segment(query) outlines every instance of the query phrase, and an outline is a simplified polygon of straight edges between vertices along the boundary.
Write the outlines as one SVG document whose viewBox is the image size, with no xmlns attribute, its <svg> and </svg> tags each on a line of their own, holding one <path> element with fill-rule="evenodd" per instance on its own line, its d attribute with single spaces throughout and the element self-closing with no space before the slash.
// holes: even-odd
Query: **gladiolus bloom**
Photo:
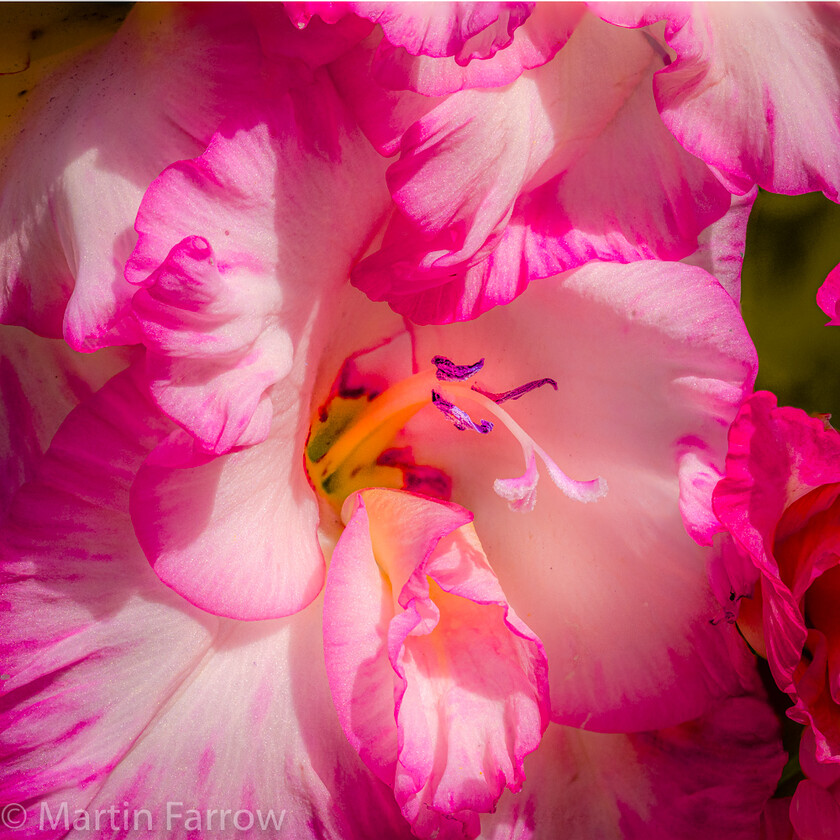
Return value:
<svg viewBox="0 0 840 840">
<path fill-rule="evenodd" d="M 653 88 L 669 52 L 650 32 L 614 26 L 582 7 L 497 3 L 435 6 L 301 5 L 137 8 L 115 40 L 53 79 L 8 155 L 0 204 L 0 308 L 8 327 L 0 384 L 7 416 L 2 529 L 2 796 L 23 806 L 29 836 L 62 835 L 64 812 L 81 834 L 96 813 L 148 811 L 152 836 L 188 837 L 405 838 L 706 840 L 751 838 L 781 768 L 779 735 L 749 652 L 720 612 L 706 573 L 714 534 L 712 490 L 723 472 L 727 430 L 753 386 L 757 359 L 738 309 L 738 274 L 751 195 L 734 200 L 710 164 L 683 148 L 660 119 Z M 108 824 L 93 831 L 141 836 L 144 826 Z"/>
</svg>

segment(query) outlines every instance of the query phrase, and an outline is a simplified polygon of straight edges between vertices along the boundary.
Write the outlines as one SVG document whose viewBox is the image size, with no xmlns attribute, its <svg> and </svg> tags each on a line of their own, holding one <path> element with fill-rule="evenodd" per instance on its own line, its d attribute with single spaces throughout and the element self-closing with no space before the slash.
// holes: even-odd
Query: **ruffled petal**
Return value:
<svg viewBox="0 0 840 840">
<path fill-rule="evenodd" d="M 155 400 L 187 433 L 164 443 L 138 477 L 132 497 L 132 514 L 140 541 L 160 578 L 196 605 L 220 615 L 251 620 L 289 615 L 313 600 L 323 582 L 323 562 L 316 537 L 317 505 L 302 468 L 313 381 L 308 372 L 317 365 L 321 336 L 333 327 L 332 299 L 374 230 L 388 198 L 382 178 L 383 162 L 345 114 L 325 73 L 319 71 L 312 79 L 270 78 L 262 103 L 219 131 L 202 157 L 171 166 L 149 189 L 138 216 L 139 243 L 126 268 L 127 279 L 142 286 L 132 305 L 147 348 L 146 367 Z M 261 449 L 251 454 L 235 450 L 259 444 Z M 342 225 L 330 221 L 341 206 Z"/>
<path fill-rule="evenodd" d="M 536 285 L 518 300 L 473 322 L 415 330 L 416 355 L 421 360 L 440 354 L 459 362 L 487 357 L 476 384 L 497 392 L 531 378 L 550 376 L 559 389 L 529 392 L 509 410 L 518 422 L 571 477 L 602 477 L 610 488 L 603 499 L 584 505 L 563 496 L 547 482 L 532 513 L 513 513 L 491 492 L 495 478 L 521 472 L 520 447 L 496 432 L 480 437 L 444 427 L 432 411 L 417 416 L 407 430 L 417 460 L 442 468 L 453 477 L 452 497 L 475 513 L 475 526 L 509 601 L 544 643 L 549 661 L 554 714 L 559 721 L 609 731 L 656 728 L 700 716 L 716 698 L 737 689 L 746 652 L 732 625 L 710 622 L 721 614 L 706 577 L 710 552 L 697 546 L 686 532 L 680 506 L 681 490 L 698 478 L 723 470 L 727 429 L 752 385 L 756 367 L 755 352 L 735 302 L 715 280 L 699 268 L 673 263 L 642 262 L 627 266 L 594 264 Z M 690 517 L 700 503 L 708 511 L 710 486 L 702 482 L 682 514 Z"/>
<path fill-rule="evenodd" d="M 191 7 L 136 7 L 112 42 L 70 65 L 34 95 L 27 124 L 6 157 L 0 197 L 0 312 L 3 322 L 21 324 L 44 336 L 64 336 L 75 349 L 88 351 L 105 345 L 138 342 L 138 330 L 128 314 L 133 289 L 122 279 L 123 266 L 136 240 L 132 225 L 145 189 L 170 162 L 200 153 L 225 112 L 236 107 L 258 76 L 258 44 L 244 9 L 225 5 L 199 11 Z"/>
<path fill-rule="evenodd" d="M 377 489 L 350 497 L 344 509 L 351 516 L 333 554 L 326 591 L 324 641 L 330 684 L 344 731 L 367 765 L 394 788 L 395 797 L 417 837 L 457 838 L 478 835 L 478 813 L 492 810 L 505 787 L 518 791 L 523 781 L 523 758 L 537 747 L 549 715 L 545 658 L 540 642 L 510 608 L 463 509 L 402 492 Z"/>
<path fill-rule="evenodd" d="M 584 12 L 582 4 L 538 4 L 530 13 L 526 7 L 533 4 L 495 3 L 436 3 L 423 5 L 423 16 L 403 12 L 407 4 L 391 5 L 387 22 L 383 23 L 384 14 L 375 18 L 385 31 L 385 39 L 378 45 L 371 69 L 375 80 L 387 89 L 416 91 L 426 96 L 441 96 L 465 89 L 502 87 L 515 81 L 525 71 L 548 63 L 567 41 Z M 470 7 L 478 12 L 468 18 L 468 23 L 488 21 L 488 26 L 465 40 L 463 11 L 456 11 L 460 7 Z M 382 4 L 355 3 L 356 13 L 372 19 L 378 14 L 368 9 Z M 436 31 L 419 34 L 422 28 L 416 25 L 417 17 L 422 17 L 425 25 L 432 24 Z"/>
<path fill-rule="evenodd" d="M 665 39 L 677 58 L 655 76 L 655 92 L 662 119 L 685 148 L 716 168 L 723 182 L 732 192 L 745 193 L 755 184 L 771 191 L 792 194 L 821 191 L 837 202 L 840 178 L 840 12 L 834 5 L 818 3 L 702 4 L 694 5 L 655 3 L 651 4 L 593 4 L 597 13 L 611 22 L 636 27 L 666 20 Z"/>
<path fill-rule="evenodd" d="M 221 455 L 236 446 L 246 446 L 261 442 L 268 434 L 273 412 L 269 388 L 290 373 L 293 357 L 292 341 L 287 331 L 279 330 L 270 315 L 282 308 L 282 293 L 271 275 L 259 277 L 248 290 L 242 287 L 252 278 L 238 276 L 225 265 L 220 273 L 218 261 L 207 239 L 192 235 L 174 246 L 161 266 L 150 275 L 147 287 L 139 290 L 131 304 L 141 327 L 148 351 L 146 367 L 158 405 L 192 432 L 210 451 Z"/>
<path fill-rule="evenodd" d="M 494 815 L 482 818 L 483 840 L 537 840 L 549 837 L 573 840 L 706 840 L 710 837 L 734 840 L 755 836 L 760 814 L 775 785 L 784 762 L 776 718 L 767 704 L 752 697 L 739 697 L 723 702 L 702 719 L 675 728 L 634 735 L 603 735 L 552 725 L 546 733 L 540 749 L 525 762 L 529 777 L 520 795 L 504 794 Z"/>
<path fill-rule="evenodd" d="M 36 480 L 19 491 L 2 538 L 3 567 L 0 648 L 5 679 L 0 684 L 0 723 L 3 727 L 0 793 L 3 802 L 23 802 L 28 808 L 25 836 L 66 836 L 68 818 L 73 836 L 150 836 L 169 836 L 183 840 L 197 835 L 246 838 L 286 835 L 307 840 L 366 840 L 381 833 L 396 840 L 410 840 L 410 832 L 385 785 L 373 778 L 344 739 L 331 704 L 321 648 L 321 613 L 319 604 L 290 620 L 247 625 L 198 611 L 164 586 L 151 570 L 134 538 L 128 513 L 128 491 L 135 473 L 150 450 L 172 427 L 139 388 L 135 370 L 119 376 L 71 413 L 53 440 Z"/>
<path fill-rule="evenodd" d="M 788 713 L 798 721 L 816 728 L 819 760 L 840 755 L 840 689 L 832 683 L 840 672 L 837 647 L 838 635 L 833 608 L 824 603 L 834 601 L 832 584 L 823 590 L 829 571 L 836 565 L 840 547 L 836 531 L 837 486 L 840 481 L 840 434 L 797 409 L 778 408 L 773 394 L 759 391 L 746 402 L 731 429 L 725 476 L 714 492 L 714 511 L 739 548 L 760 573 L 764 640 L 773 676 L 780 688 L 790 694 L 796 703 Z M 815 624 L 806 624 L 806 610 Z"/>
<path fill-rule="evenodd" d="M 529 72 L 507 88 L 491 91 L 462 91 L 439 104 L 402 134 L 400 160 L 390 167 L 387 180 L 400 213 L 391 220 L 380 250 L 363 261 L 353 272 L 353 282 L 375 300 L 386 300 L 397 311 L 418 323 L 441 323 L 472 318 L 521 294 L 532 279 L 546 277 L 591 260 L 679 259 L 697 248 L 699 233 L 729 208 L 730 197 L 703 162 L 686 153 L 660 123 L 648 85 L 651 74 L 661 65 L 661 56 L 640 33 L 631 33 L 606 25 L 591 16 L 585 17 L 554 62 Z M 574 83 L 584 66 L 593 84 L 582 87 Z M 381 142 L 394 131 L 392 126 L 378 134 Z"/>
<path fill-rule="evenodd" d="M 347 116 L 324 72 L 310 81 L 270 77 L 261 101 L 242 111 L 216 135 L 205 153 L 195 160 L 179 162 L 165 171 L 148 190 L 137 217 L 138 244 L 126 267 L 126 279 L 142 286 L 133 305 L 148 352 L 147 367 L 156 401 L 209 452 L 219 454 L 266 439 L 276 403 L 287 406 L 301 402 L 300 382 L 309 332 L 328 295 L 347 277 L 353 260 L 364 250 L 387 203 L 380 159 Z M 342 225 L 332 223 L 337 207 L 341 207 Z M 275 395 L 270 391 L 277 383 L 285 383 Z"/>
<path fill-rule="evenodd" d="M 438 57 L 450 56 L 463 66 L 475 59 L 488 59 L 511 43 L 515 31 L 529 16 L 533 8 L 533 3 L 503 2 L 475 3 L 471 2 L 417 3 L 390 4 L 361 2 L 350 5 L 355 13 L 379 25 L 389 43 L 403 48 L 412 56 L 422 55 Z"/>
</svg>

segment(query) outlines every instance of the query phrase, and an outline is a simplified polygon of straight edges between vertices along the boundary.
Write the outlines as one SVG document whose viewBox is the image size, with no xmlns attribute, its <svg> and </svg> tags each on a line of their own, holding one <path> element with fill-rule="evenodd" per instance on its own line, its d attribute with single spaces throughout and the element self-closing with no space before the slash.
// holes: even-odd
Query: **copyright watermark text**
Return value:
<svg viewBox="0 0 840 840">
<path fill-rule="evenodd" d="M 199 832 L 203 835 L 223 835 L 252 830 L 272 832 L 272 838 L 281 830 L 286 814 L 285 810 L 266 809 L 193 807 L 180 801 L 168 801 L 159 809 L 136 808 L 123 801 L 122 806 L 112 805 L 108 808 L 86 809 L 72 809 L 67 802 L 41 802 L 39 807 L 28 810 L 20 803 L 10 803 L 0 806 L 0 826 L 10 829 L 32 828 L 37 826 L 39 830 L 52 829 L 99 832 L 104 830 L 117 831 L 152 831 L 165 832 L 178 831 Z"/>
</svg>

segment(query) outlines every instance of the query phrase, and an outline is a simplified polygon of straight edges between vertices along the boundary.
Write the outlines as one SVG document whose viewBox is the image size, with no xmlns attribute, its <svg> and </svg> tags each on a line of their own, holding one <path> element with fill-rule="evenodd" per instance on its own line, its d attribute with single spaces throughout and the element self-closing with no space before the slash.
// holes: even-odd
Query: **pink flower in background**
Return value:
<svg viewBox="0 0 840 840">
<path fill-rule="evenodd" d="M 712 582 L 746 596 L 761 573 L 786 609 L 774 616 L 772 663 L 825 744 L 834 737 L 830 689 L 809 679 L 832 655 L 806 621 L 777 555 L 809 569 L 811 612 L 830 638 L 831 569 L 809 540 L 829 544 L 831 433 L 775 408 L 811 447 L 800 462 L 783 446 L 752 451 L 767 429 L 753 420 L 756 356 L 736 303 L 752 184 L 830 184 L 833 160 L 793 149 L 787 116 L 770 156 L 751 135 L 739 146 L 752 165 L 726 167 L 730 152 L 700 153 L 691 139 L 698 108 L 665 83 L 698 71 L 689 38 L 701 13 L 646 30 L 616 26 L 577 4 L 305 4 L 135 9 L 114 41 L 55 79 L 8 155 L 0 201 L 0 308 L 3 320 L 29 329 L 4 331 L 2 537 L 2 797 L 28 806 L 27 836 L 63 836 L 62 827 L 38 828 L 40 810 L 148 809 L 159 823 L 172 801 L 201 812 L 198 825 L 179 817 L 165 836 L 266 836 L 259 822 L 206 825 L 213 808 L 281 819 L 268 836 L 304 838 L 752 839 L 783 764 L 777 725 L 746 647 L 721 612 L 707 573 L 719 517 L 741 545 L 740 563 Z M 737 415 L 726 479 L 713 491 L 724 470 L 728 428 Z M 816 492 L 794 501 L 790 484 Z M 777 180 L 755 174 L 757 156 Z"/>
<path fill-rule="evenodd" d="M 840 709 L 837 684 L 839 676 L 837 654 L 840 638 L 836 611 L 838 568 L 840 562 L 837 496 L 840 492 L 840 435 L 822 421 L 793 408 L 777 408 L 774 395 L 759 391 L 744 404 L 731 430 L 726 475 L 714 492 L 715 512 L 733 539 L 735 550 L 728 550 L 718 571 L 718 589 L 731 588 L 730 600 L 741 598 L 738 620 L 751 644 L 767 657 L 776 682 L 795 702 L 788 715 L 813 730 L 818 762 L 840 762 Z"/>
<path fill-rule="evenodd" d="M 830 272 L 826 280 L 818 290 L 816 300 L 819 306 L 830 319 L 827 325 L 835 326 L 840 324 L 840 312 L 838 312 L 838 300 L 840 300 L 840 265 Z"/>
<path fill-rule="evenodd" d="M 840 435 L 823 420 L 791 408 L 777 408 L 774 395 L 759 391 L 744 404 L 731 430 L 726 475 L 714 492 L 715 511 L 730 536 L 715 575 L 720 595 L 730 590 L 729 601 L 747 640 L 768 660 L 776 683 L 794 702 L 787 715 L 805 726 L 800 747 L 800 763 L 806 778 L 798 783 L 789 807 L 777 806 L 767 812 L 766 840 L 821 840 L 835 836 L 840 826 L 837 786 L 840 757 L 840 716 L 837 651 L 840 640 L 837 612 L 840 533 L 837 501 L 840 490 Z"/>
</svg>

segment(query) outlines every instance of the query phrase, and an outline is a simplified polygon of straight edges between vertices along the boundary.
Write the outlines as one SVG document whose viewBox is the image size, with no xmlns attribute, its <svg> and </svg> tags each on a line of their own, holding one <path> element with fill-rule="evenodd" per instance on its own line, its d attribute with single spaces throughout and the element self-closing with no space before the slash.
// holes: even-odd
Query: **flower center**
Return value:
<svg viewBox="0 0 840 840">
<path fill-rule="evenodd" d="M 458 428 L 486 435 L 494 429 L 494 423 L 483 418 L 476 422 L 462 406 L 471 403 L 506 427 L 521 445 L 526 465 L 525 473 L 518 478 L 496 479 L 494 490 L 516 510 L 531 510 L 536 500 L 537 459 L 541 460 L 553 482 L 570 498 L 584 502 L 596 500 L 606 493 L 606 483 L 600 478 L 590 481 L 577 481 L 568 477 L 549 456 L 499 404 L 508 400 L 516 400 L 533 390 L 550 384 L 557 391 L 557 382 L 547 378 L 530 382 L 504 393 L 492 393 L 468 382 L 483 366 L 483 359 L 473 365 L 457 365 L 439 355 L 432 360 L 434 367 L 420 372 L 396 383 L 378 395 L 337 393 L 319 412 L 312 425 L 306 451 L 306 467 L 313 486 L 338 509 L 353 491 L 372 486 L 412 489 L 433 496 L 448 498 L 449 479 L 440 471 L 414 464 L 409 450 L 390 449 L 398 433 L 416 413 L 428 406 L 434 406 Z"/>
</svg>

